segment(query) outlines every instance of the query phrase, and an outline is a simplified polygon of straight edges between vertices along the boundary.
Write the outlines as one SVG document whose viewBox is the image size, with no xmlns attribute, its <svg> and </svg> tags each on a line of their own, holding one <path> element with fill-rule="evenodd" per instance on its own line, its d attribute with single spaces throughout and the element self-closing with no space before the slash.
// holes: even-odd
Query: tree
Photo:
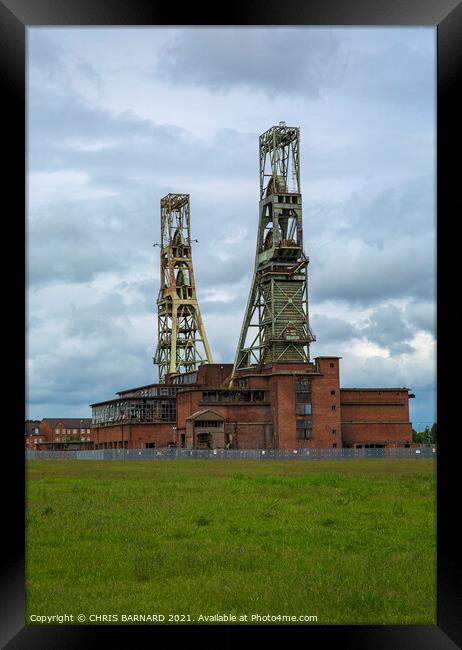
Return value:
<svg viewBox="0 0 462 650">
<path fill-rule="evenodd" d="M 432 442 L 435 443 L 437 442 L 437 424 L 436 422 L 432 424 L 431 430 Z"/>
<path fill-rule="evenodd" d="M 427 424 L 422 435 L 423 437 L 423 442 L 428 444 L 432 442 L 432 436 L 430 428 Z"/>
</svg>

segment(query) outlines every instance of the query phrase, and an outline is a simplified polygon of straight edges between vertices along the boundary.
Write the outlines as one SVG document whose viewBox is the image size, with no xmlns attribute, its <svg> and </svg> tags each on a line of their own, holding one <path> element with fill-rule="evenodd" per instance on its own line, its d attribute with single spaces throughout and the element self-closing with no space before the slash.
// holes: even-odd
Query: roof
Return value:
<svg viewBox="0 0 462 650">
<path fill-rule="evenodd" d="M 39 420 L 26 420 L 25 425 L 25 430 L 26 434 L 29 434 L 35 429 L 39 426 L 40 422 Z"/>
<path fill-rule="evenodd" d="M 78 428 L 82 426 L 90 427 L 92 422 L 91 418 L 43 418 L 41 422 L 47 422 L 51 428 L 57 426 L 55 425 L 62 424 L 66 428 Z"/>
<path fill-rule="evenodd" d="M 159 386 L 162 387 L 171 387 L 170 385 L 166 384 L 152 383 L 154 384 L 150 384 L 136 387 L 119 391 L 115 394 L 120 395 L 130 392 Z"/>
<path fill-rule="evenodd" d="M 341 359 L 344 358 L 340 356 L 324 355 L 320 355 L 314 358 L 317 359 Z"/>
<path fill-rule="evenodd" d="M 384 388 L 385 387 L 365 388 L 359 388 L 355 387 L 351 388 L 347 387 L 343 387 L 339 390 L 344 391 L 383 391 L 381 392 L 390 391 L 409 391 L 410 389 L 406 387 L 391 387 L 393 388 L 388 387 Z"/>
<path fill-rule="evenodd" d="M 208 409 L 203 409 L 195 412 L 188 417 L 187 420 L 191 419 L 195 419 L 198 417 L 207 413 L 212 413 L 220 419 L 225 420 L 225 417 L 221 415 L 212 409 L 206 408 Z"/>
<path fill-rule="evenodd" d="M 106 404 L 123 403 L 127 402 L 128 400 L 133 401 L 146 401 L 144 402 L 152 401 L 156 401 L 175 400 L 177 396 L 173 395 L 159 395 L 143 397 L 138 395 L 130 396 L 121 395 L 117 398 L 111 399 L 96 403 L 93 403 L 88 406 L 92 407 L 101 406 Z"/>
</svg>

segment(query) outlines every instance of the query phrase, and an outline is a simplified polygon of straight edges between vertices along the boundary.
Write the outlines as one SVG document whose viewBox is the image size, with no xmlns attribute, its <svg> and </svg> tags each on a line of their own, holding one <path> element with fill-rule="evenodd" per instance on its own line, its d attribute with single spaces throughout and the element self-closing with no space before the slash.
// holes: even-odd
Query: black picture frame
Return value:
<svg viewBox="0 0 462 650">
<path fill-rule="evenodd" d="M 462 78 L 462 0 L 320 0 L 310 3 L 295 0 L 235 1 L 219 8 L 191 3 L 183 8 L 169 3 L 139 0 L 0 0 L 0 75 L 3 121 L 2 135 L 4 220 L 3 259 L 12 254 L 4 270 L 3 322 L 11 326 L 11 332 L 2 339 L 7 356 L 3 363 L 4 377 L 7 381 L 4 396 L 3 445 L 3 513 L 0 643 L 10 650 L 22 648 L 70 649 L 96 646 L 113 638 L 116 645 L 139 644 L 142 637 L 147 637 L 150 643 L 180 635 L 189 643 L 200 642 L 206 636 L 220 636 L 220 644 L 234 645 L 242 635 L 249 641 L 258 641 L 269 632 L 273 642 L 287 642 L 295 633 L 302 642 L 315 646 L 326 643 L 354 649 L 451 649 L 462 645 L 462 580 L 460 566 L 460 544 L 456 526 L 460 511 L 456 463 L 460 462 L 458 421 L 454 407 L 459 403 L 457 378 L 450 382 L 447 374 L 458 367 L 455 309 L 459 306 L 456 262 L 460 259 L 457 232 L 451 228 L 451 217 L 462 215 L 460 182 L 462 141 L 460 123 L 462 108 L 458 93 Z M 25 317 L 23 277 L 17 266 L 25 246 L 25 61 L 26 27 L 45 25 L 278 25 L 435 26 L 437 30 L 437 148 L 438 330 L 440 337 L 438 360 L 438 410 L 437 507 L 438 533 L 437 626 L 216 626 L 169 627 L 156 626 L 25 626 L 25 583 L 24 528 L 25 478 L 23 433 L 25 393 L 24 374 L 18 363 L 19 352 L 24 341 L 19 323 Z"/>
</svg>

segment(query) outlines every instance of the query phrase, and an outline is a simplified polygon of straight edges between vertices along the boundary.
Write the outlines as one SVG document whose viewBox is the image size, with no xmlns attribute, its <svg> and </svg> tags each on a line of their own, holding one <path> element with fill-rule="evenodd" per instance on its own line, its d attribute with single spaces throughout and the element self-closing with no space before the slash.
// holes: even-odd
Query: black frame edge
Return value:
<svg viewBox="0 0 462 650">
<path fill-rule="evenodd" d="M 447 0 L 439 3 L 410 0 L 394 3 L 375 0 L 373 12 L 366 2 L 348 2 L 347 11 L 339 10 L 340 1 L 330 0 L 317 7 L 298 12 L 297 20 L 293 20 L 294 3 L 290 0 L 283 17 L 279 16 L 281 6 L 272 1 L 263 8 L 253 0 L 239 15 L 240 21 L 198 21 L 197 9 L 191 20 L 182 20 L 182 24 L 323 24 L 438 25 L 438 197 L 437 201 L 439 255 L 438 266 L 438 329 L 450 327 L 442 312 L 440 297 L 445 293 L 445 284 L 455 277 L 458 254 L 454 241 L 445 240 L 454 253 L 441 255 L 441 243 L 444 239 L 441 220 L 461 207 L 459 180 L 461 142 L 458 127 L 462 108 L 456 92 L 462 75 L 461 53 L 462 7 L 460 0 Z M 98 4 L 89 0 L 69 0 L 64 7 L 50 0 L 0 0 L 0 78 L 10 99 L 4 105 L 7 125 L 16 126 L 4 130 L 8 163 L 5 187 L 13 198 L 24 195 L 25 108 L 24 103 L 26 26 L 40 25 L 177 24 L 174 8 L 160 9 L 152 3 L 140 1 L 129 11 L 125 0 L 113 0 Z M 367 648 L 453 648 L 462 643 L 461 619 L 462 583 L 459 561 L 458 537 L 452 533 L 455 509 L 451 499 L 456 493 L 456 457 L 451 451 L 449 438 L 439 440 L 438 467 L 438 625 L 432 626 L 303 626 L 303 635 L 308 640 L 328 641 L 336 637 L 344 647 Z M 175 631 L 167 628 L 61 627 L 24 626 L 24 528 L 13 530 L 3 539 L 6 544 L 2 592 L 1 642 L 11 648 L 45 647 L 50 648 L 80 648 L 83 642 L 91 647 L 91 639 L 100 641 L 111 633 L 120 641 L 132 642 L 142 634 L 151 633 L 151 639 Z M 5 448 L 18 460 L 11 463 L 14 470 L 14 489 L 8 484 L 6 506 L 11 510 L 5 518 L 8 523 L 19 519 L 24 526 L 24 449 L 22 435 L 18 434 L 18 440 L 5 439 Z M 438 389 L 439 430 L 451 431 L 450 406 L 458 403 L 456 393 L 445 384 L 445 395 Z M 24 379 L 21 370 L 18 374 L 16 397 L 18 432 L 22 432 L 24 404 L 19 405 L 24 394 Z M 443 377 L 443 366 L 448 367 L 452 352 L 447 344 L 441 343 L 438 357 L 438 376 Z M 189 636 L 202 637 L 206 633 L 225 632 L 217 628 L 184 628 Z M 24 240 L 24 219 L 18 215 L 17 240 L 20 248 Z M 298 627 L 271 628 L 271 636 L 276 639 L 280 632 L 285 637 Z M 242 628 L 226 628 L 226 636 L 233 643 Z M 10 369 L 17 365 L 17 349 L 11 353 Z M 245 627 L 245 636 L 251 636 L 262 629 Z M 454 340 L 447 332 L 444 340 Z M 16 310 L 13 328 L 18 320 Z M 365 19 L 357 19 L 361 11 Z"/>
</svg>

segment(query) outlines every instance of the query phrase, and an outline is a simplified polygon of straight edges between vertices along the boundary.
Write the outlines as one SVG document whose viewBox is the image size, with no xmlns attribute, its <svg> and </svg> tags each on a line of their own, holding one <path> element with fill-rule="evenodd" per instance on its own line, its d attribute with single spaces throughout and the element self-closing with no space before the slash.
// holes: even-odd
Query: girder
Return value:
<svg viewBox="0 0 462 650">
<path fill-rule="evenodd" d="M 254 272 L 234 365 L 233 377 L 237 371 L 260 367 L 277 362 L 309 362 L 309 345 L 316 339 L 309 325 L 308 308 L 308 259 L 303 250 L 302 198 L 300 187 L 300 133 L 298 127 L 287 127 L 283 122 L 260 135 L 260 192 L 259 219 Z"/>
<path fill-rule="evenodd" d="M 201 362 L 212 363 L 212 355 L 201 316 L 197 299 L 192 261 L 190 227 L 190 202 L 188 194 L 168 194 L 160 201 L 161 223 L 160 270 L 161 285 L 157 302 L 158 314 L 158 344 L 153 362 L 159 367 L 159 382 L 164 383 L 167 377 L 181 373 L 196 370 Z"/>
</svg>

